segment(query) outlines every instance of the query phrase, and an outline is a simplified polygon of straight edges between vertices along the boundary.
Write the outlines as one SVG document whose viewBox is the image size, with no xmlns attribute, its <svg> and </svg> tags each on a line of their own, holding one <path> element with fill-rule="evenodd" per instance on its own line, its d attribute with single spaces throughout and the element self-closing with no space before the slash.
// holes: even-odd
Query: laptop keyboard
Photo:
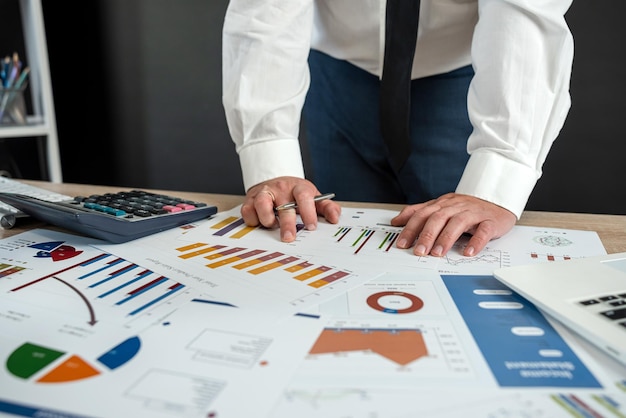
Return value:
<svg viewBox="0 0 626 418">
<path fill-rule="evenodd" d="M 623 293 L 609 294 L 590 299 L 586 299 L 579 302 L 584 307 L 614 322 L 625 330 L 626 330 L 626 292 Z"/>
</svg>

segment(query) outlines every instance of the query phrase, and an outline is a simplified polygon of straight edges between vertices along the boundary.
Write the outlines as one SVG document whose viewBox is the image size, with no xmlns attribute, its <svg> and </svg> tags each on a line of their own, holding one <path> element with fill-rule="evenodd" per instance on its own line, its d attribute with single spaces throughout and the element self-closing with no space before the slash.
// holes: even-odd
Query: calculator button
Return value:
<svg viewBox="0 0 626 418">
<path fill-rule="evenodd" d="M 169 205 L 165 205 L 164 207 L 163 205 L 163 210 L 164 210 L 171 213 L 179 212 L 183 211 L 183 209 L 177 206 Z"/>
<path fill-rule="evenodd" d="M 190 210 L 195 208 L 196 207 L 190 204 L 184 203 L 180 203 L 175 206 L 182 208 L 184 210 Z"/>
<path fill-rule="evenodd" d="M 113 208 L 111 207 L 107 207 L 104 211 L 105 213 L 120 217 L 126 215 L 126 212 L 122 210 Z"/>
<path fill-rule="evenodd" d="M 208 205 L 202 202 L 196 202 L 172 196 L 160 194 L 155 194 L 138 190 L 133 190 L 128 192 L 97 194 L 90 195 L 89 197 L 81 196 L 74 197 L 73 204 L 82 204 L 83 208 L 105 213 L 120 217 L 128 216 L 130 214 L 140 217 L 144 217 L 165 215 L 182 211 L 205 207 Z"/>
<path fill-rule="evenodd" d="M 133 211 L 133 214 L 137 216 L 144 217 L 149 217 L 153 215 L 149 212 L 145 210 L 140 209 L 138 210 Z"/>
</svg>

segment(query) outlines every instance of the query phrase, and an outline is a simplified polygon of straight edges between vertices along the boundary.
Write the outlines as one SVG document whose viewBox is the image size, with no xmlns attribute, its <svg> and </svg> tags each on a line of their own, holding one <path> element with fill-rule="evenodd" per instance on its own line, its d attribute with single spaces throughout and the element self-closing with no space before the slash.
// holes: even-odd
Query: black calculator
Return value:
<svg viewBox="0 0 626 418">
<path fill-rule="evenodd" d="M 113 243 L 121 243 L 207 218 L 217 213 L 217 207 L 201 202 L 190 201 L 179 197 L 139 190 L 132 190 L 98 195 L 80 196 L 60 201 L 48 201 L 35 197 L 17 193 L 0 193 L 0 200 L 41 221 Z"/>
</svg>

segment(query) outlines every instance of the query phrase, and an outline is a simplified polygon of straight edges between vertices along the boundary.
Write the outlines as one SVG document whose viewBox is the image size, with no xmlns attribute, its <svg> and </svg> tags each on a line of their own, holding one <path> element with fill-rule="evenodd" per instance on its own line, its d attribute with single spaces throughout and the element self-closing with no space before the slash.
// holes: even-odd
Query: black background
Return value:
<svg viewBox="0 0 626 418">
<path fill-rule="evenodd" d="M 227 129 L 221 102 L 221 28 L 228 0 L 93 0 L 77 3 L 68 10 L 68 2 L 42 0 L 64 180 L 70 182 L 234 194 L 243 193 L 239 163 Z M 626 3 L 622 0 L 574 1 L 566 17 L 574 36 L 575 54 L 571 85 L 572 107 L 567 120 L 544 165 L 544 173 L 530 199 L 527 209 L 552 211 L 626 214 L 626 141 L 623 126 L 626 116 L 624 101 L 626 89 L 624 40 L 626 36 L 624 21 Z M 36 138 L 0 139 L 0 169 L 22 178 L 45 178 Z M 17 51 L 24 57 L 18 0 L 0 0 L 0 56 Z"/>
</svg>

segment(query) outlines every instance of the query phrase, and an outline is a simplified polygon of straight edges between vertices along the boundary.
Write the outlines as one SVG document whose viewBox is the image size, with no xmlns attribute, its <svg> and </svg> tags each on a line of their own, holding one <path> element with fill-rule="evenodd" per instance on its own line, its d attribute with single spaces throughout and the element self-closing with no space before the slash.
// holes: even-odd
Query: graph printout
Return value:
<svg viewBox="0 0 626 418">
<path fill-rule="evenodd" d="M 603 386 L 554 327 L 533 306 L 490 276 L 442 276 L 435 272 L 423 271 L 419 274 L 388 273 L 319 306 L 318 312 L 330 318 L 324 331 L 313 346 L 293 382 L 297 386 L 309 386 L 329 382 L 338 387 L 401 388 L 428 387 L 492 388 L 499 387 L 565 387 L 598 389 Z"/>
<path fill-rule="evenodd" d="M 197 291 L 168 276 L 157 273 L 118 256 L 107 253 L 90 245 L 98 241 L 50 231 L 36 230 L 0 241 L 0 310 L 4 331 L 18 334 L 40 328 L 43 335 L 50 333 L 47 321 L 51 318 L 58 318 L 63 321 L 72 320 L 63 326 L 68 338 L 87 339 L 94 338 L 93 328 L 112 327 L 134 332 L 144 327 L 157 317 L 167 314 L 193 297 Z"/>
<path fill-rule="evenodd" d="M 304 417 L 386 417 L 407 418 L 417 416 L 456 418 L 460 410 L 472 417 L 508 417 L 545 416 L 561 418 L 626 416 L 626 369 L 594 351 L 584 350 L 586 344 L 557 323 L 546 318 L 530 303 L 488 275 L 442 275 L 433 271 L 422 270 L 420 274 L 394 272 L 385 274 L 319 306 L 316 311 L 329 319 L 290 383 L 271 418 Z"/>
<path fill-rule="evenodd" d="M 395 246 L 401 229 L 389 224 L 396 212 L 373 209 L 345 208 L 337 225 L 320 220 L 316 231 L 308 231 L 299 223 L 295 242 L 282 244 L 277 230 L 245 226 L 236 207 L 215 217 L 119 245 L 52 231 L 37 230 L 0 240 L 0 386 L 0 412 L 24 416 L 59 416 L 208 417 L 225 418 L 254 415 L 267 418 L 300 417 L 458 417 L 458 410 L 471 417 L 626 417 L 626 371 L 494 279 L 493 269 L 521 264 L 562 261 L 606 253 L 596 232 L 519 226 L 472 257 L 461 256 L 468 237 L 462 237 L 444 257 L 419 257 Z"/>
<path fill-rule="evenodd" d="M 314 257 L 363 273 L 397 271 L 402 272 L 426 269 L 437 271 L 443 274 L 490 274 L 497 268 L 514 265 L 565 260 L 593 255 L 606 254 L 605 250 L 596 232 L 525 226 L 516 226 L 504 237 L 491 241 L 477 256 L 469 257 L 461 255 L 469 237 L 463 236 L 444 257 L 414 256 L 412 249 L 398 249 L 395 244 L 402 228 L 389 225 L 396 212 L 378 209 L 342 208 L 342 214 L 337 224 L 329 224 L 320 217 L 316 231 L 308 231 L 300 225 L 294 243 L 280 243 L 278 230 L 246 227 L 242 220 L 237 207 L 214 218 L 196 228 L 191 228 L 184 235 L 186 240 L 193 242 L 204 242 L 232 247 L 250 247 L 278 250 Z"/>
<path fill-rule="evenodd" d="M 274 406 L 293 372 L 323 327 L 321 319 L 315 315 L 292 315 L 277 320 L 275 315 L 260 311 L 247 311 L 129 261 L 91 246 L 96 241 L 52 231 L 34 230 L 0 241 L 0 362 L 0 412 L 18 416 L 93 417 L 204 417 L 208 416 L 241 417 L 249 407 L 263 416 Z M 247 393 L 245 402 L 241 402 L 241 393 Z"/>
<path fill-rule="evenodd" d="M 306 248 L 280 242 L 276 230 L 247 227 L 232 210 L 182 229 L 171 230 L 124 244 L 112 245 L 97 245 L 101 250 L 121 255 L 162 274 L 166 274 L 189 286 L 197 286 L 238 306 L 274 311 L 278 314 L 292 314 L 338 295 L 381 274 L 382 268 L 372 269 L 369 264 L 338 257 L 328 257 L 324 250 L 320 253 Z M 299 236 L 315 239 L 315 234 L 300 228 Z M 326 233 L 322 231 L 320 238 Z"/>
</svg>

